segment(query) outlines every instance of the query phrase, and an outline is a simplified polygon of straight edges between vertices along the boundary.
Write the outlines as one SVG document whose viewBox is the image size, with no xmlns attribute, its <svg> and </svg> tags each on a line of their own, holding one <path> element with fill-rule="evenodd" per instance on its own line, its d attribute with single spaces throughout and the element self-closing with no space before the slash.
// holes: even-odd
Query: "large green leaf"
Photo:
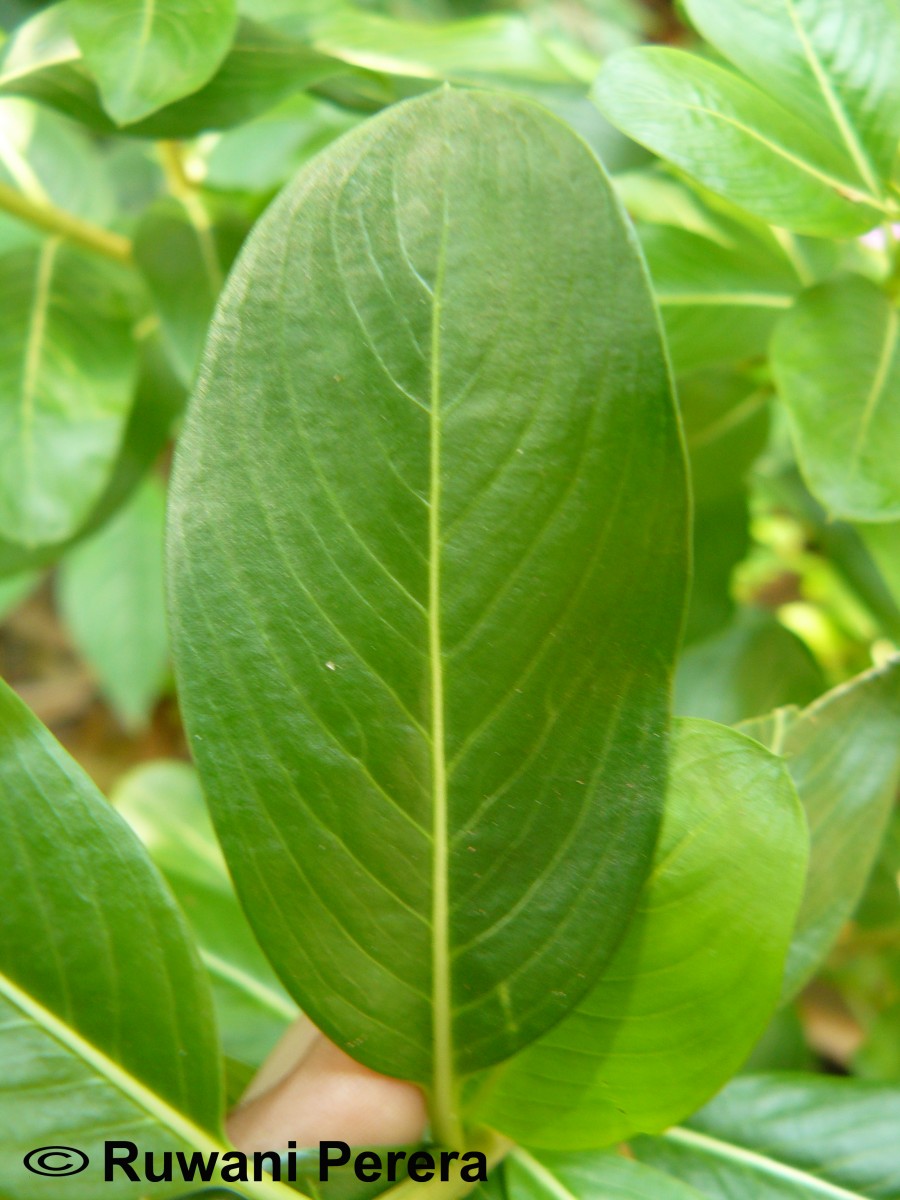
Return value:
<svg viewBox="0 0 900 1200">
<path fill-rule="evenodd" d="M 888 1200 L 900 1198 L 900 1157 L 897 1152 L 897 1129 L 900 1122 L 900 1088 L 798 1074 L 749 1076 L 734 1081 L 683 1130 L 677 1129 L 660 1138 L 639 1138 L 633 1146 L 638 1158 L 685 1181 L 711 1200 L 855 1200 L 862 1196 Z"/>
<path fill-rule="evenodd" d="M 217 843 L 194 770 L 187 763 L 159 760 L 138 766 L 117 782 L 111 801 L 141 837 L 157 866 L 164 873 L 193 929 L 212 984 L 225 1052 L 233 1058 L 258 1067 L 298 1010 L 280 986 L 256 944 L 239 907 Z"/>
<path fill-rule="evenodd" d="M 101 688 L 125 728 L 133 731 L 144 726 L 165 682 L 168 669 L 168 644 L 165 615 L 163 571 L 163 534 L 165 495 L 161 482 L 152 476 L 99 532 L 73 549 L 63 561 L 58 579 L 61 610 L 76 645 L 96 673 Z"/>
<path fill-rule="evenodd" d="M 508 1155 L 503 1164 L 503 1178 L 505 1194 L 508 1200 L 703 1200 L 702 1194 L 687 1185 L 644 1164 L 612 1152 L 550 1153 L 533 1154 L 517 1147 Z"/>
<path fill-rule="evenodd" d="M 12 251 L 0 258 L 0 290 L 5 308 L 0 344 L 0 537 L 27 547 L 58 541 L 72 534 L 85 519 L 110 475 L 129 413 L 137 365 L 129 308 L 117 270 L 63 244 L 58 238 L 48 238 L 39 246 Z"/>
<path fill-rule="evenodd" d="M 207 130 L 228 128 L 252 118 L 291 95 L 335 73 L 341 66 L 298 41 L 244 19 L 239 24 L 235 38 L 217 73 L 199 90 L 126 127 L 129 136 L 160 138 L 187 138 Z M 69 30 L 69 0 L 38 13 L 17 31 L 5 50 L 0 75 L 0 93 L 26 96 L 61 111 L 99 132 L 115 132 L 118 128 L 104 110 L 97 87 L 88 72 Z"/>
<path fill-rule="evenodd" d="M 179 451 L 170 520 L 173 633 L 184 710 L 201 774 L 242 900 L 263 946 L 305 1011 L 354 1056 L 388 1073 L 435 1081 L 438 1111 L 447 1107 L 452 1075 L 504 1058 L 555 1021 L 583 995 L 613 949 L 646 873 L 661 808 L 669 679 L 685 584 L 685 478 L 671 391 L 647 279 L 613 191 L 584 143 L 538 107 L 511 97 L 444 90 L 392 109 L 329 147 L 265 215 L 226 289 Z"/>
<path fill-rule="evenodd" d="M 613 56 L 602 69 L 593 93 L 603 112 L 625 132 L 714 191 L 769 222 L 812 235 L 841 237 L 865 232 L 881 220 L 879 199 L 857 180 L 840 150 L 828 139 L 739 76 L 697 56 L 666 48 L 638 48 Z"/>
<path fill-rule="evenodd" d="M 803 887 L 807 853 L 805 821 L 791 781 L 781 761 L 748 738 L 725 727 L 699 721 L 678 723 L 664 818 L 653 869 L 627 933 L 595 989 L 561 1023 L 488 1076 L 475 1100 L 475 1117 L 527 1145 L 565 1149 L 609 1146 L 638 1132 L 657 1132 L 694 1111 L 737 1070 L 764 1028 L 779 998 L 783 968 Z"/>
<path fill-rule="evenodd" d="M 66 1180 L 65 1195 L 81 1200 L 135 1193 L 131 1184 L 102 1183 L 103 1139 L 130 1138 L 144 1149 L 209 1148 L 220 1118 L 220 1085 L 216 1038 L 207 981 L 177 908 L 138 841 L 76 765 L 6 686 L 0 683 L 0 804 L 4 834 L 0 842 L 0 899 L 4 917 L 0 933 L 0 1051 L 4 1065 L 0 1091 L 0 1122 L 4 1131 L 4 1153 L 0 1162 L 0 1191 L 11 1200 L 48 1196 L 46 1181 L 23 1170 L 22 1157 L 37 1146 L 74 1145 L 93 1158 L 91 1170 Z"/>
<path fill-rule="evenodd" d="M 882 521 L 900 518 L 900 480 L 896 467 L 900 457 L 900 312 L 883 290 L 859 275 L 829 281 L 806 292 L 779 326 L 772 345 L 772 362 L 779 392 L 789 411 L 800 466 L 812 491 L 833 516 L 864 521 Z"/>
<path fill-rule="evenodd" d="M 95 77 L 106 109 L 118 125 L 129 125 L 201 88 L 218 69 L 231 44 L 238 20 L 234 0 L 103 0 L 69 0 L 70 25 L 91 74 Z"/>
<path fill-rule="evenodd" d="M 784 994 L 791 997 L 810 978 L 859 900 L 881 844 L 900 780 L 900 660 L 881 670 L 873 671 L 832 691 L 803 712 L 781 710 L 768 719 L 744 725 L 744 730 L 784 756 L 807 814 L 811 837 L 811 858 L 805 893 L 785 972 Z"/>
<path fill-rule="evenodd" d="M 7 578 L 0 579 L 0 620 L 4 619 L 13 610 L 35 589 L 40 575 L 35 572 L 27 572 L 17 575 L 12 575 Z"/>
<path fill-rule="evenodd" d="M 893 169 L 900 134 L 900 11 L 893 0 L 684 0 L 690 17 L 701 33 L 766 92 L 814 125 L 826 138 L 842 146 L 861 182 L 872 192 L 880 192 Z"/>
</svg>

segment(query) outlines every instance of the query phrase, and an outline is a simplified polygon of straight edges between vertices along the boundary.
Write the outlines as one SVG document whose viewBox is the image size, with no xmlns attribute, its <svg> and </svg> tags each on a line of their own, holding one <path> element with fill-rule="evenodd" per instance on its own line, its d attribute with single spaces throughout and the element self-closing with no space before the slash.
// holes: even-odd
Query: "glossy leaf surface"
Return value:
<svg viewBox="0 0 900 1200">
<path fill-rule="evenodd" d="M 762 89 L 817 128 L 821 134 L 843 149 L 849 164 L 863 185 L 877 193 L 890 176 L 900 139 L 900 12 L 892 0 L 685 0 L 688 14 L 701 33 Z"/>
<path fill-rule="evenodd" d="M 95 672 L 101 688 L 125 729 L 140 729 L 147 720 L 165 682 L 168 666 L 168 643 L 166 627 L 163 572 L 164 489 L 158 479 L 152 476 L 99 532 L 69 552 L 60 569 L 58 593 L 63 616 L 77 646 Z"/>
<path fill-rule="evenodd" d="M 798 1074 L 752 1076 L 735 1080 L 683 1130 L 674 1130 L 663 1138 L 640 1138 L 632 1146 L 638 1158 L 694 1186 L 704 1197 L 728 1196 L 728 1200 L 855 1200 L 860 1197 L 894 1200 L 900 1195 L 900 1159 L 897 1154 L 896 1130 L 900 1114 L 900 1089 Z"/>
<path fill-rule="evenodd" d="M 603 68 L 594 89 L 595 99 L 609 119 L 625 132 L 708 187 L 765 220 L 810 235 L 840 237 L 865 232 L 880 221 L 878 197 L 862 187 L 833 143 L 737 74 L 696 56 L 666 48 L 641 48 L 615 55 Z"/>
<path fill-rule="evenodd" d="M 84 520 L 110 474 L 129 412 L 137 365 L 126 296 L 122 292 L 119 273 L 50 237 L 40 245 L 11 252 L 0 259 L 0 288 L 5 304 L 3 328 L 0 334 L 0 536 L 28 547 L 64 539 Z"/>
<path fill-rule="evenodd" d="M 572 1149 L 609 1146 L 640 1132 L 657 1132 L 694 1111 L 738 1069 L 777 1004 L 785 958 L 803 888 L 807 850 L 805 822 L 791 781 L 781 761 L 738 732 L 705 721 L 677 723 L 667 803 L 653 869 L 623 940 L 599 983 L 568 1017 L 489 1076 L 475 1110 L 476 1118 L 529 1146 Z"/>
<path fill-rule="evenodd" d="M 131 1138 L 146 1148 L 205 1147 L 219 1122 L 220 1088 L 217 1048 L 208 986 L 180 914 L 140 844 L 83 773 L 10 690 L 0 684 L 0 802 L 2 817 L 0 887 L 4 917 L 0 940 L 0 1038 L 4 1067 L 0 1096 L 5 1151 L 0 1164 L 0 1189 L 12 1200 L 49 1195 L 45 1181 L 23 1170 L 22 1158 L 31 1148 L 73 1143 L 94 1159 L 92 1170 L 66 1180 L 66 1195 L 87 1200 L 103 1189 L 111 1195 L 134 1194 L 131 1185 L 101 1183 L 104 1139 Z"/>
<path fill-rule="evenodd" d="M 685 474 L 658 326 L 634 243 L 603 174 L 581 141 L 536 106 L 511 98 L 445 90 L 395 108 L 328 148 L 268 212 L 250 240 L 223 298 L 178 458 L 170 525 L 173 627 L 183 702 L 203 781 L 241 897 L 262 944 L 305 1011 L 337 1041 L 371 1066 L 450 1087 L 451 1072 L 484 1066 L 519 1048 L 574 1004 L 610 955 L 648 868 L 662 800 L 665 711 L 685 573 Z"/>
<path fill-rule="evenodd" d="M 104 106 L 117 124 L 126 126 L 201 88 L 216 71 L 229 48 L 236 26 L 235 0 L 70 0 L 68 10 L 72 31 L 85 58 L 86 64 L 98 83 Z"/>
<path fill-rule="evenodd" d="M 806 888 L 785 972 L 784 995 L 790 998 L 811 977 L 857 904 L 880 847 L 900 779 L 900 661 L 875 671 L 830 692 L 803 712 L 782 710 L 766 721 L 749 723 L 743 729 L 784 756 L 807 815 L 811 837 L 811 856 Z"/>
<path fill-rule="evenodd" d="M 212 985 L 226 1055 L 258 1067 L 291 1020 L 298 1015 L 296 1007 L 278 983 L 255 942 L 237 902 L 193 769 L 187 763 L 158 760 L 134 768 L 117 783 L 111 801 L 141 838 L 158 868 L 163 872 L 192 927 Z"/>
<path fill-rule="evenodd" d="M 773 343 L 772 361 L 780 395 L 790 414 L 799 461 L 811 490 L 833 516 L 864 521 L 882 521 L 900 518 L 900 477 L 896 468 L 900 457 L 900 312 L 883 290 L 862 277 L 854 276 L 825 283 L 805 293 L 779 327 Z"/>
</svg>

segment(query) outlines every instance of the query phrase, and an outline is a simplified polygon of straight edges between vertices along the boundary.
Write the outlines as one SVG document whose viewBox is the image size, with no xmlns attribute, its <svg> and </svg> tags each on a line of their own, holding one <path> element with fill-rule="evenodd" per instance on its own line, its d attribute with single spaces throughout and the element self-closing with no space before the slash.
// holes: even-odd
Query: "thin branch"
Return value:
<svg viewBox="0 0 900 1200">
<path fill-rule="evenodd" d="M 132 261 L 132 246 L 128 239 L 67 212 L 49 203 L 44 203 L 26 196 L 7 184 L 0 182 L 0 209 L 45 232 L 59 236 L 83 248 L 125 265 L 130 265 Z"/>
</svg>

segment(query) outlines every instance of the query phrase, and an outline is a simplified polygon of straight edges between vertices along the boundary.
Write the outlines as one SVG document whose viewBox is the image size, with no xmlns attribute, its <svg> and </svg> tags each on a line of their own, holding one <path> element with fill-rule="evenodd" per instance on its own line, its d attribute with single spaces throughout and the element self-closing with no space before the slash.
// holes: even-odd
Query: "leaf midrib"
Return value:
<svg viewBox="0 0 900 1200">
<path fill-rule="evenodd" d="M 763 1154 L 690 1129 L 675 1127 L 661 1135 L 663 1139 L 687 1146 L 714 1157 L 742 1165 L 756 1171 L 802 1187 L 811 1192 L 828 1200 L 865 1200 L 862 1196 Z"/>
<path fill-rule="evenodd" d="M 455 1134 L 450 958 L 449 951 L 448 809 L 440 591 L 441 503 L 441 324 L 448 227 L 446 179 L 443 194 L 442 226 L 434 288 L 432 294 L 429 429 L 428 597 L 427 620 L 431 691 L 432 849 L 432 964 L 433 1122 L 435 1135 L 439 1141 L 450 1142 Z"/>
<path fill-rule="evenodd" d="M 146 1113 L 151 1119 L 177 1136 L 189 1146 L 208 1155 L 214 1152 L 220 1155 L 229 1152 L 229 1147 L 211 1136 L 154 1092 L 21 988 L 4 973 L 0 971 L 0 993 L 27 1018 L 104 1079 L 124 1097 Z M 250 1196 L 280 1200 L 289 1196 L 303 1200 L 302 1194 L 272 1181 L 236 1185 L 238 1190 Z"/>
</svg>

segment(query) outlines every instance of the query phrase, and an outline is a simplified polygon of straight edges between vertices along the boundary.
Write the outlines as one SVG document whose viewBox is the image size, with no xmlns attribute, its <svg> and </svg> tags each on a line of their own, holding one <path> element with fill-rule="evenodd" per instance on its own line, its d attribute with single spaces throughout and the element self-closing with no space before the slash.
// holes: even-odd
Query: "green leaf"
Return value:
<svg viewBox="0 0 900 1200">
<path fill-rule="evenodd" d="M 515 14 L 498 13 L 457 21 L 432 22 L 399 20 L 345 5 L 337 5 L 312 21 L 307 13 L 276 23 L 286 33 L 309 39 L 316 50 L 350 65 L 385 75 L 444 81 L 514 86 L 518 83 L 553 85 L 572 84 L 577 77 L 568 64 L 537 35 L 531 22 Z M 588 82 L 596 68 L 591 62 L 582 78 Z"/>
<path fill-rule="evenodd" d="M 503 1161 L 503 1177 L 507 1200 L 703 1200 L 702 1193 L 652 1168 L 616 1153 L 604 1152 L 559 1153 L 545 1152 L 533 1154 L 517 1147 Z"/>
<path fill-rule="evenodd" d="M 799 463 L 811 491 L 833 516 L 864 521 L 883 521 L 900 518 L 900 481 L 895 467 L 900 456 L 900 313 L 882 289 L 858 275 L 830 281 L 807 291 L 779 326 L 772 344 L 772 365 L 780 395 L 789 412 Z"/>
<path fill-rule="evenodd" d="M 134 768 L 117 782 L 112 797 L 113 804 L 137 832 L 173 890 L 192 927 L 212 985 L 226 1055 L 258 1067 L 298 1011 L 276 979 L 256 943 L 236 899 L 206 808 L 194 770 L 187 763 L 159 760 Z"/>
<path fill-rule="evenodd" d="M 208 130 L 226 129 L 259 115 L 285 98 L 334 74 L 341 67 L 306 45 L 247 20 L 240 21 L 233 43 L 217 72 L 202 89 L 128 126 L 128 136 L 156 138 L 188 138 Z M 0 93 L 25 96 L 69 115 L 98 132 L 118 132 L 118 127 L 104 111 L 100 96 L 69 31 L 69 2 L 65 0 L 34 16 L 18 30 L 5 49 L 0 76 Z"/>
<path fill-rule="evenodd" d="M 608 1146 L 640 1132 L 657 1132 L 694 1111 L 737 1070 L 762 1032 L 778 1000 L 784 963 L 803 887 L 807 850 L 806 826 L 794 789 L 782 762 L 745 736 L 708 722 L 690 721 L 677 723 L 667 802 L 653 869 L 622 943 L 593 991 L 564 1020 L 489 1076 L 474 1102 L 476 1118 L 530 1147 L 577 1149 Z"/>
<path fill-rule="evenodd" d="M 170 520 L 173 635 L 184 710 L 204 784 L 243 903 L 261 943 L 299 1004 L 329 1036 L 372 1067 L 435 1084 L 437 1111 L 446 1113 L 453 1076 L 504 1058 L 555 1021 L 580 998 L 613 950 L 647 870 L 662 801 L 669 679 L 685 580 L 685 478 L 671 391 L 647 279 L 608 181 L 583 143 L 540 108 L 512 97 L 445 90 L 391 109 L 325 150 L 264 216 L 225 292 L 178 455 Z"/>
<path fill-rule="evenodd" d="M 856 1200 L 861 1197 L 895 1200 L 900 1196 L 900 1159 L 897 1154 L 897 1129 L 900 1122 L 900 1089 L 857 1081 L 798 1075 L 754 1075 L 735 1080 L 690 1123 L 691 1128 L 673 1130 L 662 1138 L 639 1138 L 632 1147 L 639 1159 L 684 1181 L 712 1200 L 726 1195 L 730 1200 Z"/>
<path fill-rule="evenodd" d="M 675 708 L 679 715 L 706 718 L 730 725 L 763 714 L 777 706 L 809 703 L 823 692 L 826 685 L 820 669 L 804 643 L 766 611 L 754 608 L 741 608 L 731 625 L 718 634 L 689 646 L 679 663 L 675 691 Z"/>
<path fill-rule="evenodd" d="M 0 100 L 0 122 L 4 134 L 0 142 L 0 179 L 38 203 L 52 204 L 99 224 L 107 224 L 113 216 L 115 207 L 112 185 L 106 164 L 98 148 L 82 129 L 66 118 L 26 100 L 9 97 Z M 17 221 L 17 229 L 33 241 L 43 236 Z"/>
<path fill-rule="evenodd" d="M 102 490 L 113 466 L 131 403 L 137 363 L 128 302 L 117 270 L 49 237 L 41 246 L 14 251 L 0 258 L 0 293 L 4 300 L 4 322 L 0 348 L 0 536 L 28 547 L 61 540 L 72 534 L 85 519 Z"/>
<path fill-rule="evenodd" d="M 215 74 L 231 45 L 238 20 L 234 0 L 100 0 L 69 0 L 68 14 L 71 28 L 91 74 L 96 78 L 105 109 L 118 125 L 129 125 L 198 90 Z"/>
<path fill-rule="evenodd" d="M 765 446 L 769 428 L 768 393 L 736 371 L 710 370 L 691 374 L 679 380 L 679 401 L 689 454 L 694 498 L 694 549 L 692 591 L 685 636 L 687 643 L 709 636 L 730 621 L 734 611 L 731 589 L 731 575 L 749 548 L 749 504 L 746 479 L 752 465 Z"/>
<path fill-rule="evenodd" d="M 784 711 L 742 728 L 778 753 L 784 755 L 807 815 L 811 837 L 811 857 L 806 889 L 785 972 L 784 998 L 794 995 L 812 976 L 859 900 L 879 850 L 900 780 L 900 659 L 884 669 L 873 671 L 832 691 L 803 712 Z"/>
<path fill-rule="evenodd" d="M 152 207 L 142 218 L 134 237 L 135 259 L 145 278 L 159 314 L 163 335 L 180 379 L 187 385 L 192 384 L 214 308 L 226 274 L 246 233 L 244 223 L 234 220 L 217 223 L 197 200 L 190 211 L 178 200 L 168 199 Z"/>
<path fill-rule="evenodd" d="M 860 185 L 834 144 L 737 75 L 699 57 L 666 48 L 638 48 L 615 55 L 606 63 L 594 87 L 594 98 L 607 117 L 625 132 L 711 189 L 766 221 L 802 233 L 830 237 L 848 237 L 870 229 L 882 219 L 879 199 Z"/>
<path fill-rule="evenodd" d="M 841 147 L 864 187 L 876 194 L 883 190 L 881 180 L 889 180 L 900 140 L 900 13 L 894 0 L 751 0 L 685 0 L 688 15 L 702 34 L 769 95 L 813 125 L 834 144 Z"/>
<path fill-rule="evenodd" d="M 0 845 L 0 900 L 4 916 L 0 938 L 0 1046 L 4 1067 L 0 1106 L 5 1148 L 0 1165 L 0 1191 L 11 1200 L 28 1200 L 48 1194 L 43 1181 L 23 1170 L 22 1157 L 36 1146 L 75 1145 L 94 1159 L 91 1169 L 66 1181 L 65 1193 L 76 1200 L 94 1200 L 98 1194 L 133 1195 L 133 1184 L 102 1183 L 103 1139 L 132 1138 L 144 1149 L 211 1148 L 221 1115 L 218 1054 L 208 984 L 179 912 L 140 844 L 83 773 L 10 690 L 0 684 L 0 803 L 5 834 Z"/>
<path fill-rule="evenodd" d="M 296 95 L 257 119 L 218 136 L 209 151 L 203 183 L 206 188 L 228 191 L 264 192 L 283 185 L 294 172 L 317 152 L 358 122 L 359 117 L 308 95 Z"/>
<path fill-rule="evenodd" d="M 770 336 L 780 316 L 792 306 L 800 285 L 788 261 L 750 237 L 728 248 L 694 233 L 669 226 L 647 225 L 640 227 L 641 240 L 661 308 L 674 367 L 679 372 L 765 355 Z"/>
<path fill-rule="evenodd" d="M 163 449 L 171 431 L 172 424 L 183 408 L 185 395 L 163 354 L 156 338 L 151 338 L 140 347 L 140 363 L 137 388 L 116 458 L 104 488 L 81 525 L 68 537 L 58 542 L 31 548 L 0 538 L 0 578 L 57 561 L 70 547 L 102 526 L 129 497 Z"/>
<path fill-rule="evenodd" d="M 165 615 L 163 565 L 165 494 L 161 481 L 152 476 L 97 534 L 74 548 L 63 561 L 58 579 L 58 593 L 63 617 L 75 643 L 93 670 L 117 717 L 128 731 L 144 728 L 165 681 L 168 667 L 168 645 Z"/>
<path fill-rule="evenodd" d="M 880 576 L 896 604 L 900 606 L 900 522 L 880 522 L 876 523 L 856 523 L 855 527 L 878 568 Z M 892 629 L 891 634 L 895 639 L 900 635 Z"/>
</svg>

